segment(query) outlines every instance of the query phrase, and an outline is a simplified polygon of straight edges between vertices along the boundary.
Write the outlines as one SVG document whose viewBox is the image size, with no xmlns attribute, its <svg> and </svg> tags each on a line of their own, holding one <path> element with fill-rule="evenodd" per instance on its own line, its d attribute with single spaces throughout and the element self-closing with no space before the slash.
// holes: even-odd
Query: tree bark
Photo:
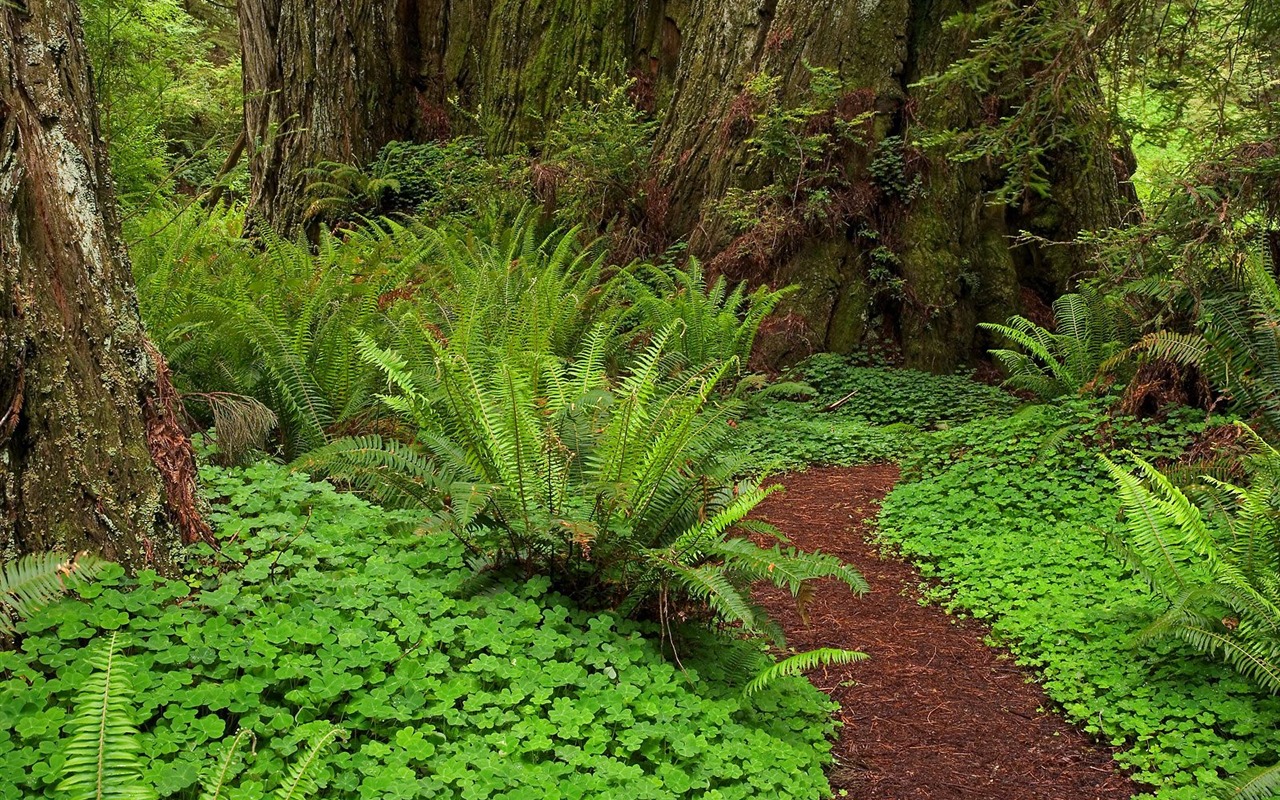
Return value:
<svg viewBox="0 0 1280 800">
<path fill-rule="evenodd" d="M 119 235 L 119 219 L 105 149 L 100 139 L 78 11 L 72 0 L 31 0 L 0 5 L 0 561 L 28 552 L 89 549 L 132 568 L 172 569 L 183 538 L 190 542 L 208 533 L 195 502 L 195 466 L 190 446 L 177 424 L 173 395 L 160 359 L 144 337 L 128 260 Z"/>
<path fill-rule="evenodd" d="M 245 122 L 251 153 L 251 221 L 264 223 L 281 235 L 293 238 L 306 225 L 306 187 L 311 181 L 304 171 L 326 161 L 364 166 L 387 141 L 414 139 L 422 129 L 418 95 L 420 54 L 418 3 L 413 0 L 324 0 L 242 0 L 238 5 L 241 35 Z"/>
</svg>

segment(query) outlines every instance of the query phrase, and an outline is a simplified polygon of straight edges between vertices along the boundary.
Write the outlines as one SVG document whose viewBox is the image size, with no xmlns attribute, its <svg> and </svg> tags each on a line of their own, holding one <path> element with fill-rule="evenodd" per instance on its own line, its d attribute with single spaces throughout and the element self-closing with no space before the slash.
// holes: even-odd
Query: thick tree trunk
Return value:
<svg viewBox="0 0 1280 800">
<path fill-rule="evenodd" d="M 105 149 L 101 146 L 78 13 L 72 0 L 29 0 L 24 4 L 0 4 L 0 561 L 29 551 L 90 549 L 135 569 L 147 565 L 170 569 L 184 535 L 189 541 L 208 533 L 194 502 L 194 459 L 174 415 L 174 398 L 158 356 L 146 340 L 138 312 L 129 263 L 119 236 L 119 223 Z"/>
<path fill-rule="evenodd" d="M 691 233 L 692 250 L 732 275 L 802 286 L 789 307 L 805 324 L 763 341 L 770 361 L 798 356 L 808 349 L 850 351 L 892 340 L 912 367 L 947 370 L 980 354 L 987 344 L 976 329 L 976 322 L 1001 321 L 1022 309 L 1024 291 L 1050 299 L 1066 290 L 1071 279 L 1087 268 L 1083 252 L 1070 248 L 1015 243 L 1023 230 L 1057 243 L 1120 222 L 1132 199 L 1106 140 L 1055 154 L 1052 196 L 1013 208 L 991 207 L 987 192 L 1001 180 L 998 166 L 985 162 L 954 164 L 910 147 L 911 138 L 925 126 L 966 128 L 987 114 L 979 98 L 957 93 L 925 100 L 915 84 L 963 55 L 968 44 L 959 32 L 943 29 L 945 19 L 974 5 L 960 0 L 775 0 L 692 0 L 667 5 L 682 44 L 660 135 L 661 162 L 673 206 L 682 216 L 675 227 Z M 873 111 L 864 143 L 835 154 L 841 162 L 828 212 L 806 216 L 803 200 L 780 220 L 733 238 L 726 231 L 716 208 L 731 189 L 752 189 L 776 180 L 768 164 L 748 166 L 743 142 L 751 133 L 749 121 L 733 136 L 728 128 L 746 106 L 745 85 L 758 74 L 777 78 L 783 107 L 811 104 L 810 68 L 830 68 L 846 89 L 835 113 L 848 119 Z M 894 181 L 874 169 L 872 161 L 895 155 L 902 169 Z M 1069 126 L 1090 122 L 1082 116 L 1061 122 Z"/>
<path fill-rule="evenodd" d="M 1130 198 L 1108 142 L 1102 140 L 1053 154 L 1051 197 L 1007 209 L 988 205 L 988 191 L 999 181 L 999 166 L 984 162 L 953 164 L 909 146 L 923 123 L 977 124 L 988 112 L 979 98 L 956 93 L 926 101 L 914 84 L 964 53 L 967 43 L 958 31 L 943 29 L 944 20 L 977 4 L 972 0 L 423 0 L 407 12 L 368 19 L 383 27 L 378 42 L 414 38 L 418 51 L 372 49 L 280 34 L 264 16 L 244 10 L 276 2 L 276 17 L 314 16 L 307 0 L 252 0 L 242 4 L 247 88 L 284 85 L 275 111 L 248 110 L 259 139 L 271 120 L 331 117 L 344 132 L 316 125 L 302 133 L 292 152 L 268 151 L 254 162 L 255 190 L 255 207 L 286 233 L 296 223 L 300 183 L 285 191 L 285 177 L 323 157 L 359 162 L 389 138 L 410 137 L 409 127 L 366 121 L 356 95 L 381 97 L 393 110 L 412 95 L 432 119 L 448 117 L 455 130 L 479 130 L 500 151 L 533 144 L 563 105 L 564 92 L 581 88 L 581 73 L 626 70 L 646 81 L 659 127 L 653 180 L 671 214 L 664 223 L 674 236 L 688 238 L 692 252 L 733 277 L 803 286 L 789 305 L 789 323 L 761 340 L 770 361 L 784 360 L 814 349 L 849 351 L 892 339 L 910 365 L 945 370 L 981 354 L 986 345 L 974 323 L 998 320 L 1060 293 L 1087 264 L 1075 249 L 1017 243 L 1022 230 L 1056 242 L 1120 221 Z M 830 69 L 844 89 L 837 108 L 820 124 L 866 118 L 863 142 L 834 148 L 826 162 L 834 177 L 821 207 L 801 192 L 748 232 L 729 228 L 723 209 L 726 197 L 776 184 L 784 167 L 748 157 L 756 111 L 746 86 L 761 75 L 777 80 L 777 100 L 787 109 L 811 102 L 811 68 Z M 310 65 L 318 51 L 344 68 L 321 75 Z M 271 71 L 302 76 L 297 81 L 250 79 Z M 338 147 L 361 133 L 368 137 L 363 149 Z M 883 164 L 896 164 L 897 176 L 885 176 Z M 255 39 L 272 43 L 270 60 Z M 463 113 L 444 110 L 455 97 Z M 350 84 L 352 74 L 365 75 L 366 83 Z"/>
<path fill-rule="evenodd" d="M 295 236 L 306 224 L 306 187 L 312 180 L 303 171 L 325 161 L 364 166 L 391 139 L 415 139 L 421 128 L 418 82 L 420 62 L 418 3 L 413 0 L 242 0 L 238 5 L 240 20 L 245 117 L 251 155 L 251 214 L 283 236 Z"/>
</svg>

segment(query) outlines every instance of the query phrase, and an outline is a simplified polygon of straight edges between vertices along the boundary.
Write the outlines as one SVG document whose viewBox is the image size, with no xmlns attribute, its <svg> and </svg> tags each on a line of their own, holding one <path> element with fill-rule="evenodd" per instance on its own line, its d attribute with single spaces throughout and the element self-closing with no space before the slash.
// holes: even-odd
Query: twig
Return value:
<svg viewBox="0 0 1280 800">
<path fill-rule="evenodd" d="M 843 397 L 820 410 L 824 413 L 834 412 L 839 409 L 855 396 L 858 394 L 859 390 L 855 389 Z"/>
</svg>

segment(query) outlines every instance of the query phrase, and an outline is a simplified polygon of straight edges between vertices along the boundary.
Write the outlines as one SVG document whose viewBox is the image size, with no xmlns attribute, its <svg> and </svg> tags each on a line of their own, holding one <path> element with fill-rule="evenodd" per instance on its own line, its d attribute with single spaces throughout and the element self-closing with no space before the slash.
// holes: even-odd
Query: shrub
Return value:
<svg viewBox="0 0 1280 800">
<path fill-rule="evenodd" d="M 619 609 L 626 614 L 679 607 L 682 597 L 702 601 L 721 620 L 736 622 L 753 632 L 771 631 L 767 618 L 749 601 L 749 583 L 763 579 L 788 588 L 799 602 L 808 597 L 802 586 L 811 579 L 833 575 L 860 592 L 867 588 L 859 575 L 833 558 L 776 547 L 769 551 L 728 535 L 734 525 L 767 534 L 773 531 L 745 518 L 767 493 L 755 483 L 734 481 L 740 463 L 732 456 L 729 407 L 709 402 L 730 367 L 727 363 L 671 377 L 673 328 L 659 331 L 623 376 L 611 377 L 604 366 L 610 329 L 598 327 L 573 362 L 563 363 L 547 352 L 463 351 L 429 338 L 429 369 L 413 369 L 399 353 L 365 346 L 396 390 L 385 402 L 417 433 L 418 448 L 387 447 L 375 440 L 356 442 L 354 451 L 340 444 L 305 459 L 302 466 L 322 465 L 339 476 L 383 478 L 366 482 L 388 500 L 445 506 L 453 531 L 482 565 L 519 567 L 524 573 L 548 575 L 556 587 L 589 604 Z M 421 490 L 405 486 L 405 475 L 427 475 Z"/>
</svg>

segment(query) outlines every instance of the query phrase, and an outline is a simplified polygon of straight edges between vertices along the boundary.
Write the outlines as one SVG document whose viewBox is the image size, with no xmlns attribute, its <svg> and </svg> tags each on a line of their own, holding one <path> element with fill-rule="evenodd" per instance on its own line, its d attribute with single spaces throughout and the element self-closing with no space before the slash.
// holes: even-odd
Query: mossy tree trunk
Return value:
<svg viewBox="0 0 1280 800">
<path fill-rule="evenodd" d="M 794 323 L 761 340 L 771 360 L 793 358 L 810 349 L 854 350 L 887 339 L 897 344 L 910 365 L 946 370 L 979 354 L 986 344 L 975 332 L 975 322 L 996 320 L 1062 292 L 1087 264 L 1072 248 L 1017 243 L 1022 230 L 1059 243 L 1120 221 L 1131 198 L 1105 136 L 1050 154 L 1054 182 L 1048 195 L 1011 208 L 989 205 L 989 191 L 1000 179 L 999 166 L 983 161 L 955 165 L 910 145 L 924 124 L 976 125 L 990 112 L 983 99 L 957 92 L 926 100 L 914 84 L 966 52 L 964 34 L 943 28 L 946 18 L 976 6 L 976 0 L 508 0 L 420 0 L 414 8 L 418 64 L 397 70 L 360 67 L 327 77 L 310 67 L 311 49 L 295 47 L 293 34 L 272 38 L 282 59 L 275 71 L 300 75 L 311 91 L 282 90 L 270 118 L 280 120 L 340 112 L 325 98 L 350 96 L 357 88 L 396 108 L 407 92 L 456 129 L 482 133 L 490 146 L 507 151 L 536 145 L 539 134 L 563 106 L 564 93 L 581 88 L 583 72 L 628 72 L 641 80 L 659 126 L 650 186 L 660 187 L 670 233 L 689 240 L 692 252 L 733 277 L 803 286 L 788 308 Z M 842 87 L 842 96 L 817 125 L 864 120 L 862 142 L 844 143 L 820 158 L 832 181 L 819 192 L 796 192 L 790 205 L 776 204 L 753 229 L 745 231 L 726 222 L 725 200 L 782 182 L 786 166 L 753 156 L 750 145 L 759 105 L 747 87 L 764 75 L 777 82 L 773 100 L 784 110 L 811 102 L 813 68 L 829 70 Z M 313 143 L 277 158 L 263 156 L 254 162 L 254 184 L 278 188 L 254 193 L 259 213 L 288 221 L 296 215 L 298 184 L 286 193 L 282 176 L 310 164 L 316 153 L 358 161 L 373 153 Z M 380 143 L 403 134 L 363 121 L 358 108 L 342 123 Z M 303 136 L 345 142 L 358 137 L 312 126 Z M 384 38 L 410 23 L 387 12 Z M 246 44 L 246 88 L 258 56 Z M 358 72 L 374 82 L 350 88 L 346 76 Z M 303 6 L 303 0 L 248 0 L 249 7 L 273 2 Z M 1066 118 L 1060 124 L 1085 126 L 1090 120 Z M 241 17 L 268 32 L 256 14 Z"/>
<path fill-rule="evenodd" d="M 978 355 L 987 343 L 976 332 L 976 322 L 997 321 L 1022 310 L 1028 292 L 1050 300 L 1088 267 L 1083 252 L 1073 248 L 1016 243 L 1021 231 L 1058 243 L 1118 223 L 1133 203 L 1126 174 L 1103 136 L 1052 154 L 1054 183 L 1048 196 L 1011 207 L 989 205 L 989 190 L 1001 182 L 1000 166 L 984 161 L 954 164 L 910 145 L 924 128 L 976 126 L 989 113 L 981 98 L 956 91 L 927 98 L 916 84 L 963 55 L 969 44 L 960 32 L 944 29 L 943 22 L 957 12 L 974 10 L 965 0 L 769 0 L 691 0 L 666 7 L 682 43 L 660 134 L 661 166 L 694 251 L 732 275 L 802 286 L 789 307 L 804 325 L 763 341 L 773 359 L 794 357 L 809 349 L 849 351 L 892 339 L 909 365 L 945 371 Z M 833 153 L 838 162 L 819 207 L 798 196 L 794 207 L 745 234 L 728 231 L 718 210 L 729 191 L 757 188 L 777 179 L 774 165 L 750 161 L 744 142 L 753 134 L 747 82 L 763 74 L 776 79 L 778 107 L 795 108 L 812 102 L 811 68 L 831 69 L 844 89 L 832 112 L 849 120 L 868 118 L 863 141 Z M 1093 121 L 1084 108 L 1059 124 L 1086 129 Z"/>
<path fill-rule="evenodd" d="M 130 266 L 119 235 L 119 222 L 106 153 L 100 139 L 78 11 L 72 0 L 29 0 L 0 5 L 0 561 L 28 552 L 89 549 L 134 569 L 149 566 L 171 570 L 184 536 L 189 542 L 208 533 L 195 501 L 195 467 L 190 445 L 177 424 L 173 395 L 158 355 L 146 340 L 138 312 Z"/>
</svg>

